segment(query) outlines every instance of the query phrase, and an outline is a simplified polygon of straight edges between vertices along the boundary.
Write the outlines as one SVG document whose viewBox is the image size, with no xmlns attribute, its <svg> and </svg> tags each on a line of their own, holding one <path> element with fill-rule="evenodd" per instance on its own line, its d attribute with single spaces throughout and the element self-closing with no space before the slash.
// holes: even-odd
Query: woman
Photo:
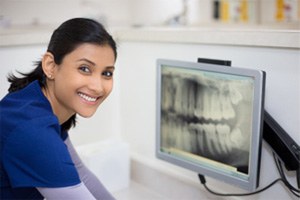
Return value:
<svg viewBox="0 0 300 200">
<path fill-rule="evenodd" d="M 114 66 L 117 55 L 115 42 L 101 24 L 90 19 L 76 18 L 65 22 L 54 31 L 46 52 L 33 71 L 20 77 L 10 75 L 8 79 L 11 83 L 8 94 L 1 100 L 0 105 L 1 116 L 0 120 L 1 134 L 1 165 L 0 169 L 1 181 L 1 199 L 110 199 L 114 199 L 95 176 L 83 165 L 69 139 L 67 131 L 76 123 L 76 114 L 85 117 L 91 117 L 112 90 Z"/>
</svg>

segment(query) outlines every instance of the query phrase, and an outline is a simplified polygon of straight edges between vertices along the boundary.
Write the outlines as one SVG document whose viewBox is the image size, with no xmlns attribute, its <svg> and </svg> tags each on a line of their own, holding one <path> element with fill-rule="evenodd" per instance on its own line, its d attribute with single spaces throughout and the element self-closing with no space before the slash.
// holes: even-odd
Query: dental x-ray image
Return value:
<svg viewBox="0 0 300 200">
<path fill-rule="evenodd" d="M 211 72 L 199 71 L 191 69 L 175 68 L 165 66 L 162 68 L 161 89 L 161 142 L 162 148 L 167 149 L 174 149 L 179 151 L 213 160 L 223 164 L 232 166 L 242 173 L 248 174 L 251 129 L 253 95 L 253 79 L 250 77 L 244 77 L 227 74 L 222 74 Z"/>
</svg>

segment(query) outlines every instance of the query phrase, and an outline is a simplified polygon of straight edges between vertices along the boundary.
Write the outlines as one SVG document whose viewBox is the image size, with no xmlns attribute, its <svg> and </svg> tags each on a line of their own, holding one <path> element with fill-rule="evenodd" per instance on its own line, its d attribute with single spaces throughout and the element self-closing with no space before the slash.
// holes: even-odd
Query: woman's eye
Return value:
<svg viewBox="0 0 300 200">
<path fill-rule="evenodd" d="M 90 69 L 86 66 L 83 66 L 79 67 L 79 70 L 85 73 L 89 73 L 90 71 Z"/>
<path fill-rule="evenodd" d="M 106 71 L 101 74 L 107 77 L 112 77 L 113 76 L 113 72 L 107 71 Z"/>
</svg>

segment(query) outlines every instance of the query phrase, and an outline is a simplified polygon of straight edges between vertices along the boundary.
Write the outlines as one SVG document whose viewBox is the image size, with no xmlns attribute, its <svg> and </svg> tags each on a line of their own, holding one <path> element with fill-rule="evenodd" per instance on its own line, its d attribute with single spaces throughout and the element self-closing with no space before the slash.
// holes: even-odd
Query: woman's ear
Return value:
<svg viewBox="0 0 300 200">
<path fill-rule="evenodd" d="M 44 72 L 44 73 L 48 79 L 54 79 L 54 74 L 56 65 L 55 63 L 53 54 L 49 52 L 46 52 L 43 57 L 42 60 L 42 68 Z"/>
</svg>

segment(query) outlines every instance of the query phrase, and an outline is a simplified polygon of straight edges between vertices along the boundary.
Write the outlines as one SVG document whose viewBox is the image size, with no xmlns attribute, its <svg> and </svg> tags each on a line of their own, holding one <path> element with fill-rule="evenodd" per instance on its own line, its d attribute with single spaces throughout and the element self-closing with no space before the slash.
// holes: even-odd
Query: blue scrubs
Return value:
<svg viewBox="0 0 300 200">
<path fill-rule="evenodd" d="M 0 147 L 1 151 L 0 158 L 0 192 L 0 199 L 43 199 L 42 195 L 39 193 L 35 187 L 63 187 L 75 185 L 80 183 L 80 179 L 64 141 L 68 136 L 67 132 L 61 132 L 61 127 L 57 118 L 53 113 L 51 106 L 49 102 L 42 92 L 38 82 L 34 81 L 23 89 L 19 91 L 8 94 L 0 101 Z"/>
</svg>

